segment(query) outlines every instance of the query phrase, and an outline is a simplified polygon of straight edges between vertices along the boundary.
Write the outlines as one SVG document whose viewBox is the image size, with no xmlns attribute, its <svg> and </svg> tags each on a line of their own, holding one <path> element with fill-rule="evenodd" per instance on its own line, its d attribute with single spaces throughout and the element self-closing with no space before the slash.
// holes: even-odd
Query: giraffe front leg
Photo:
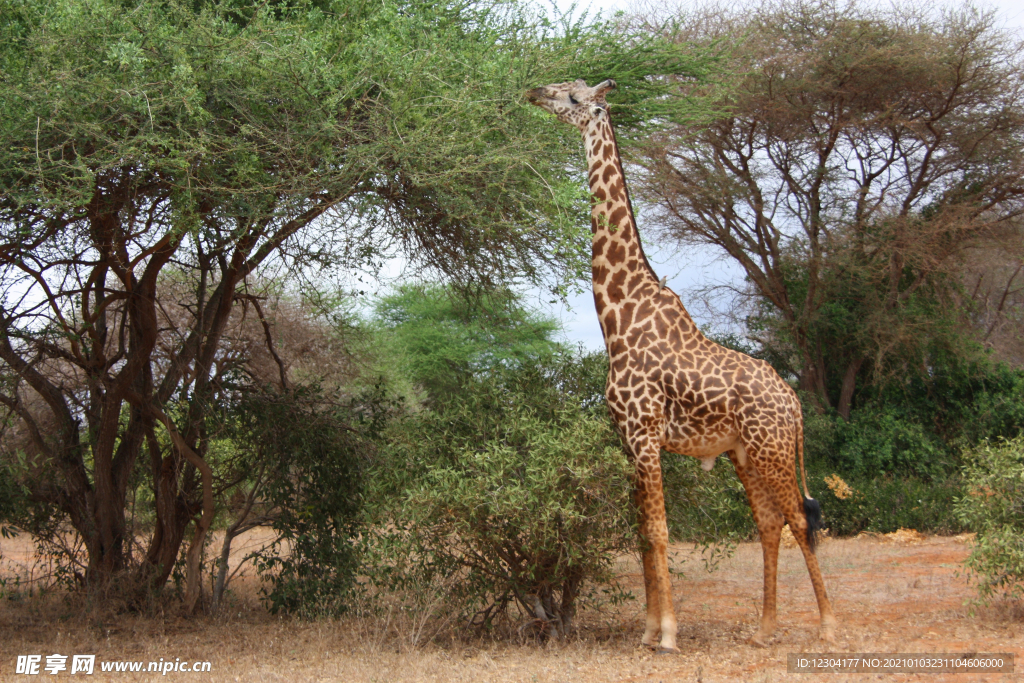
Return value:
<svg viewBox="0 0 1024 683">
<path fill-rule="evenodd" d="M 758 524 L 759 534 L 761 538 L 764 571 L 763 578 L 763 606 L 759 629 L 751 638 L 750 643 L 758 647 L 765 647 L 768 641 L 774 633 L 777 623 L 777 576 L 778 558 L 782 524 L 780 514 L 774 523 Z"/>
<path fill-rule="evenodd" d="M 644 547 L 642 555 L 646 602 L 646 621 L 644 634 L 642 640 L 643 645 L 652 649 L 658 649 L 661 629 L 661 618 L 660 603 L 654 554 L 649 547 Z M 642 533 L 646 539 L 646 535 L 642 529 Z"/>
<path fill-rule="evenodd" d="M 650 547 L 645 540 L 648 536 L 645 519 L 644 490 L 638 479 L 635 494 L 635 503 L 637 509 L 642 548 L 642 568 L 644 581 L 646 602 L 646 621 L 642 644 L 652 649 L 657 649 L 660 633 L 660 606 L 658 592 L 657 575 L 655 569 L 655 559 Z"/>
<path fill-rule="evenodd" d="M 643 644 L 653 648 L 656 642 L 658 653 L 677 653 L 676 642 L 677 625 L 674 613 L 667 553 L 668 533 L 661 479 L 660 460 L 658 452 L 654 451 L 637 456 L 637 499 L 641 521 L 641 530 L 645 546 L 643 554 L 645 585 L 647 600 L 647 618 Z"/>
</svg>

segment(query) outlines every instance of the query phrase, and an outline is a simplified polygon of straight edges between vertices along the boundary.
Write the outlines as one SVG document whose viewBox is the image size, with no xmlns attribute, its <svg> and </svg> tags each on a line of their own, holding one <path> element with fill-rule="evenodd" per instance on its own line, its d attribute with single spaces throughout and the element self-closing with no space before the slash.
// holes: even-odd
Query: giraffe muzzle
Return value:
<svg viewBox="0 0 1024 683">
<path fill-rule="evenodd" d="M 525 95 L 527 100 L 532 104 L 539 104 L 542 100 L 547 99 L 547 92 L 545 87 L 539 87 L 534 89 L 527 91 Z"/>
</svg>

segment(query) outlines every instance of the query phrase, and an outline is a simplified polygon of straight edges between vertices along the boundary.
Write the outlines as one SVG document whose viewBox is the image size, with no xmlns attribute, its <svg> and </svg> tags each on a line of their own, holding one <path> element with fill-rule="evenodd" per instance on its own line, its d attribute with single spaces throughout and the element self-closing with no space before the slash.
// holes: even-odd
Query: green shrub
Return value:
<svg viewBox="0 0 1024 683">
<path fill-rule="evenodd" d="M 980 598 L 985 602 L 999 593 L 1011 598 L 1024 598 L 1024 434 L 1014 439 L 1001 441 L 997 443 L 985 442 L 965 455 L 964 477 L 966 481 L 966 494 L 956 502 L 956 514 L 966 526 L 977 533 L 971 553 L 965 562 L 966 568 L 978 584 Z"/>
<path fill-rule="evenodd" d="M 967 443 L 977 443 L 984 439 L 1011 438 L 1020 433 L 1024 426 L 1024 370 L 1009 368 L 1000 364 L 989 376 L 989 380 L 985 387 L 974 394 L 969 411 L 965 411 L 960 438 Z"/>
<path fill-rule="evenodd" d="M 704 472 L 696 458 L 663 452 L 661 459 L 668 521 L 671 536 L 678 540 L 701 544 L 706 547 L 723 542 L 728 545 L 737 541 L 755 538 L 757 531 L 744 489 L 728 457 L 720 457 L 711 472 Z"/>
<path fill-rule="evenodd" d="M 956 468 L 959 461 L 957 445 L 945 441 L 914 412 L 894 402 L 889 404 L 871 404 L 853 411 L 848 422 L 833 412 L 816 413 L 808 408 L 804 416 L 805 455 L 810 493 L 821 502 L 825 526 L 835 535 L 853 535 L 863 531 L 886 533 L 906 527 L 937 534 L 956 533 L 963 530 L 963 525 L 953 512 L 953 501 L 963 493 L 963 482 Z M 825 482 L 826 477 L 839 476 L 851 489 L 851 496 L 840 498 Z"/>
<path fill-rule="evenodd" d="M 20 521 L 19 516 L 26 506 L 26 497 L 23 490 L 18 486 L 15 473 L 9 463 L 0 461 L 0 538 L 10 538 L 16 533 L 17 525 L 16 520 Z"/>
<path fill-rule="evenodd" d="M 469 380 L 445 405 L 395 423 L 367 481 L 374 487 L 367 495 L 373 532 L 367 536 L 368 574 L 378 588 L 422 597 L 425 592 L 444 590 L 445 609 L 488 628 L 514 604 L 558 635 L 569 630 L 579 599 L 591 597 L 594 584 L 610 578 L 614 558 L 637 547 L 630 481 L 631 468 L 607 417 L 585 405 L 591 391 L 572 392 L 591 383 L 584 376 L 595 366 L 576 359 Z"/>
<path fill-rule="evenodd" d="M 906 527 L 937 534 L 960 533 L 965 527 L 953 512 L 953 503 L 964 491 L 960 475 L 929 479 L 904 475 L 900 476 L 889 475 L 870 477 L 838 474 L 824 463 L 808 463 L 808 484 L 811 494 L 821 503 L 824 523 L 833 536 L 850 536 L 864 531 L 886 533 Z M 727 458 L 722 457 L 710 473 L 702 471 L 697 459 L 662 453 L 666 498 L 666 505 L 671 534 L 675 539 L 703 544 L 729 543 L 756 538 L 757 531 L 743 487 Z M 835 481 L 836 475 L 850 488 L 848 493 L 825 480 Z"/>
<path fill-rule="evenodd" d="M 323 395 L 316 387 L 301 387 L 283 395 L 257 394 L 247 396 L 232 412 L 235 444 L 251 453 L 253 470 L 266 469 L 262 506 L 277 536 L 276 542 L 257 557 L 257 570 L 271 584 L 265 595 L 270 610 L 313 616 L 339 613 L 347 607 L 359 565 L 357 538 L 362 489 L 361 458 L 373 447 L 369 437 L 379 428 L 376 423 L 386 402 L 378 392 L 346 403 Z"/>
<path fill-rule="evenodd" d="M 833 412 L 818 414 L 811 410 L 805 412 L 805 452 L 808 463 L 826 463 L 833 470 L 847 476 L 871 479 L 889 474 L 924 478 L 941 477 L 956 470 L 957 459 L 951 446 L 945 443 L 934 431 L 898 406 L 873 404 L 853 411 L 848 422 Z"/>
<path fill-rule="evenodd" d="M 934 364 L 926 376 L 910 372 L 899 381 L 891 380 L 882 388 L 866 389 L 859 395 L 848 421 L 833 411 L 817 412 L 811 408 L 814 402 L 804 395 L 805 449 L 808 465 L 815 464 L 847 476 L 868 480 L 890 474 L 897 479 L 907 476 L 927 481 L 944 479 L 959 472 L 961 450 L 986 439 L 1009 438 L 1019 433 L 1024 426 L 1024 371 L 983 359 L 971 362 L 960 358 Z"/>
<path fill-rule="evenodd" d="M 13 538 L 17 531 L 17 527 L 10 523 L 17 513 L 18 508 L 24 496 L 16 484 L 14 476 L 9 467 L 6 463 L 0 462 L 0 539 L 6 539 Z M 0 577 L 0 599 L 7 597 L 9 590 L 17 585 L 17 577 Z M 0 551 L 0 561 L 4 560 L 3 555 Z"/>
<path fill-rule="evenodd" d="M 934 534 L 951 534 L 963 531 L 964 527 L 953 511 L 953 504 L 963 491 L 963 483 L 959 475 L 928 480 L 911 476 L 850 477 L 838 475 L 849 486 L 850 494 L 841 496 L 825 479 L 835 480 L 836 472 L 825 472 L 815 468 L 808 471 L 808 484 L 812 496 L 821 502 L 824 524 L 833 536 L 850 536 L 864 531 L 880 533 L 887 533 L 906 528 Z"/>
</svg>

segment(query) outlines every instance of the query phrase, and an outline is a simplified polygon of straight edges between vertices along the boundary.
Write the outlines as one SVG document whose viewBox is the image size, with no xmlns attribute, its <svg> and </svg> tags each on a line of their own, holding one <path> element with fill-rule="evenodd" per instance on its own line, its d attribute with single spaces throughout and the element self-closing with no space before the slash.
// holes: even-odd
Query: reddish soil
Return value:
<svg viewBox="0 0 1024 683">
<path fill-rule="evenodd" d="M 16 654 L 97 654 L 97 661 L 174 659 L 211 661 L 210 674 L 168 673 L 167 678 L 218 681 L 652 681 L 859 681 L 863 680 L 950 681 L 1022 680 L 1019 674 L 787 674 L 787 653 L 822 652 L 930 653 L 1009 652 L 1016 656 L 1017 671 L 1024 672 L 1024 622 L 1018 608 L 1005 604 L 971 610 L 970 603 L 975 594 L 961 570 L 970 545 L 966 538 L 916 538 L 911 534 L 899 541 L 876 536 L 824 541 L 818 555 L 840 625 L 834 647 L 817 641 L 817 611 L 803 559 L 796 548 L 782 549 L 779 582 L 779 631 L 766 649 L 746 644 L 756 625 L 761 602 L 761 555 L 758 543 L 744 543 L 712 573 L 706 573 L 700 555 L 687 545 L 675 546 L 675 587 L 681 655 L 659 657 L 638 646 L 643 624 L 642 583 L 634 558 L 623 558 L 619 567 L 622 580 L 639 598 L 616 610 L 581 614 L 579 636 L 564 644 L 496 643 L 457 638 L 446 644 L 412 645 L 417 635 L 414 614 L 311 622 L 269 616 L 256 602 L 246 579 L 236 584 L 230 615 L 189 619 L 159 614 L 147 617 L 106 614 L 82 618 L 62 600 L 17 597 L 0 602 L 0 681 L 35 679 L 14 674 Z M 23 542 L 0 541 L 4 562 L 29 559 L 30 551 Z M 162 678 L 157 674 L 97 673 L 88 680 L 132 681 Z"/>
</svg>

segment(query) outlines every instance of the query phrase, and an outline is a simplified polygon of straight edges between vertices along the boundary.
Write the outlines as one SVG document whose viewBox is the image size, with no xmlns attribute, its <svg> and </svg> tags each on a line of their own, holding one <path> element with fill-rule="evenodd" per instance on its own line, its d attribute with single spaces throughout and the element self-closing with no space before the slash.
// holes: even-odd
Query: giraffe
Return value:
<svg viewBox="0 0 1024 683">
<path fill-rule="evenodd" d="M 635 469 L 635 496 L 644 544 L 643 563 L 647 608 L 643 645 L 663 653 L 677 652 L 675 619 L 667 560 L 668 537 L 660 461 L 660 450 L 701 458 L 703 470 L 711 470 L 718 455 L 727 452 L 745 489 L 761 539 L 764 567 L 763 608 L 759 626 L 750 643 L 763 647 L 776 627 L 776 581 L 779 544 L 783 523 L 789 525 L 803 553 L 820 612 L 820 638 L 833 643 L 836 623 L 814 551 L 816 534 L 821 522 L 819 504 L 808 495 L 803 464 L 803 430 L 801 406 L 795 392 L 768 364 L 711 342 L 699 331 L 677 295 L 656 276 L 645 255 L 640 242 L 605 96 L 616 84 L 608 79 L 591 88 L 579 80 L 536 88 L 525 95 L 529 101 L 579 129 L 583 135 L 592 201 L 592 274 L 594 301 L 611 363 L 606 389 L 607 404 L 629 450 Z M 797 482 L 794 461 L 798 454 L 803 483 L 803 497 Z"/>
</svg>

